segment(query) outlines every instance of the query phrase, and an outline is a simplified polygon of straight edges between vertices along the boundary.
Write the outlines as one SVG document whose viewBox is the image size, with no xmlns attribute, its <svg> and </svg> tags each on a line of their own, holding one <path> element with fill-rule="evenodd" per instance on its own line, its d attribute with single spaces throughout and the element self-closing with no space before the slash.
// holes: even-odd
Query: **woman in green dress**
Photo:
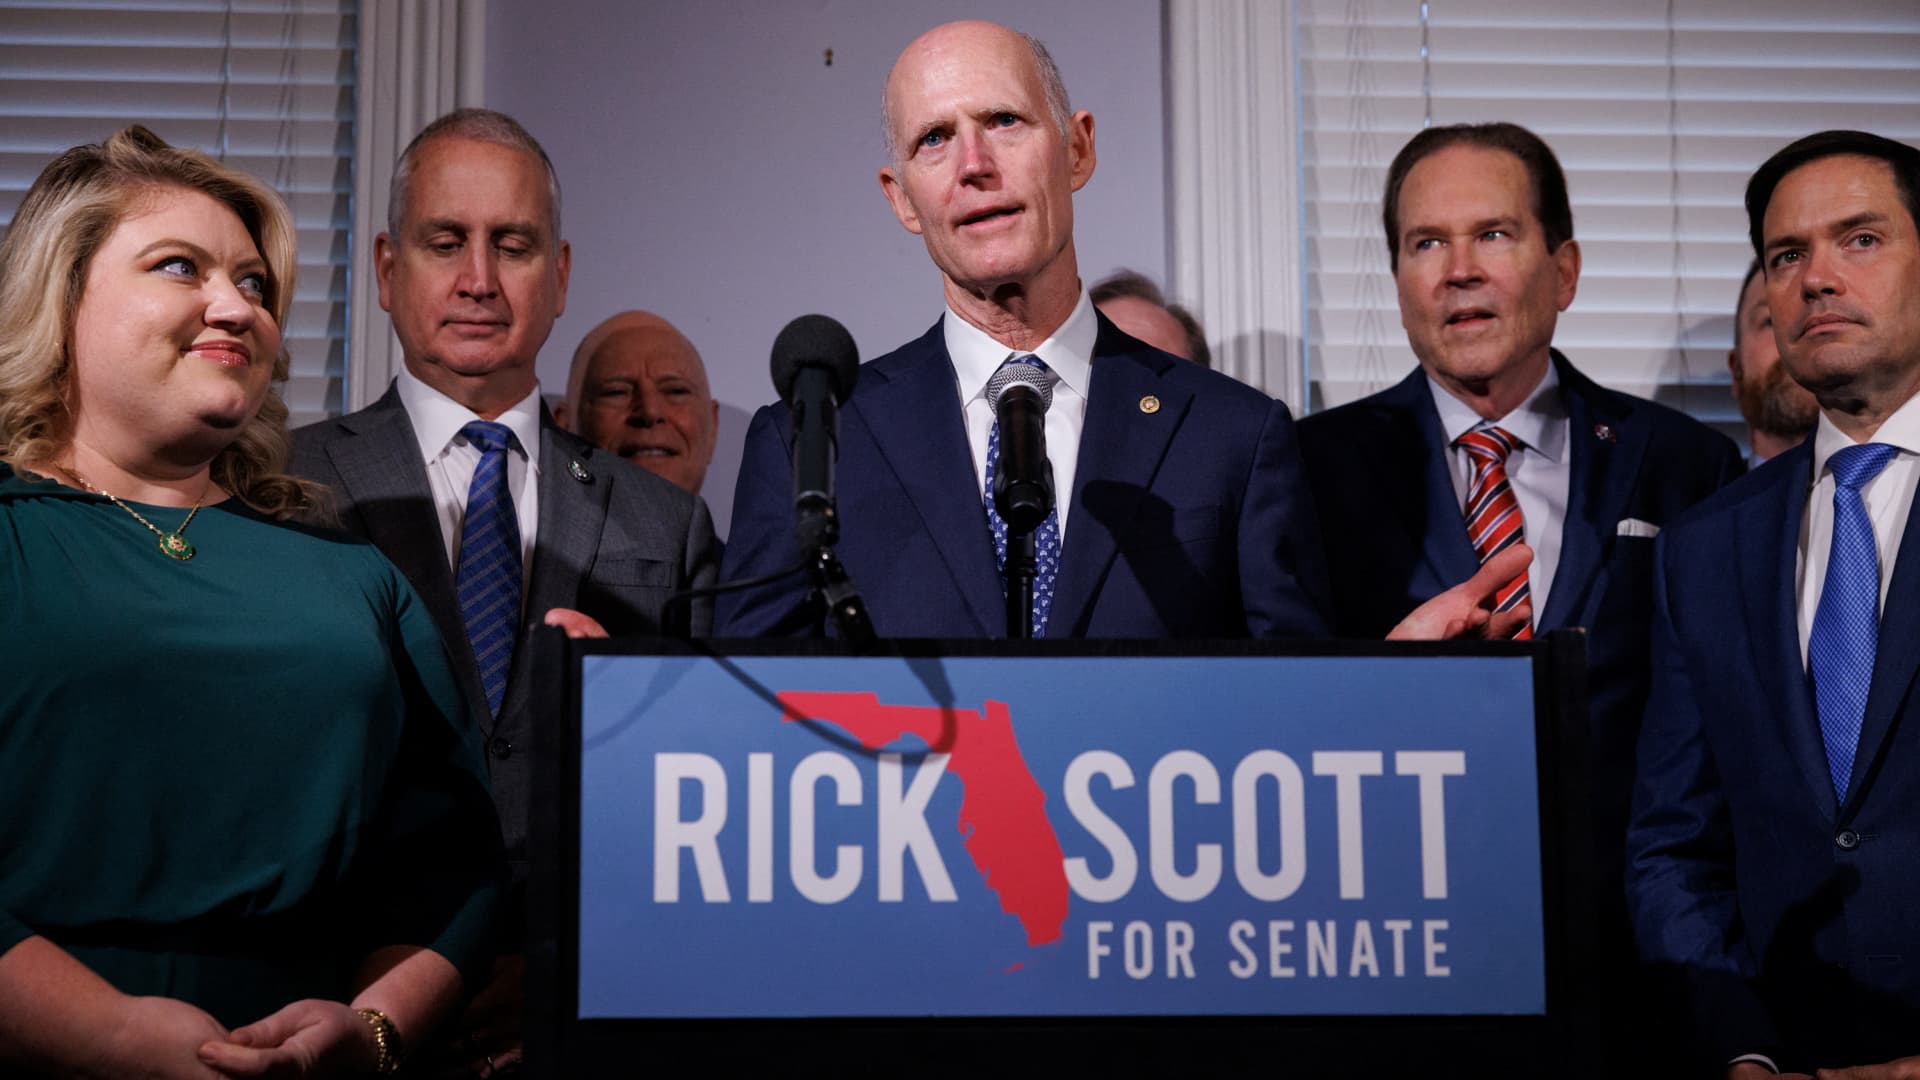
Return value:
<svg viewBox="0 0 1920 1080">
<path fill-rule="evenodd" d="M 370 545 L 291 523 L 315 493 L 285 474 L 287 410 L 272 389 L 288 372 L 280 332 L 292 288 L 295 230 L 285 205 L 263 184 L 135 127 L 56 159 L 25 195 L 0 254 L 0 777 L 0 1072 L 125 1077 L 324 1076 L 394 1070 L 406 1043 L 422 1041 L 490 961 L 503 862 L 476 736 L 430 616 L 400 574 Z"/>
</svg>

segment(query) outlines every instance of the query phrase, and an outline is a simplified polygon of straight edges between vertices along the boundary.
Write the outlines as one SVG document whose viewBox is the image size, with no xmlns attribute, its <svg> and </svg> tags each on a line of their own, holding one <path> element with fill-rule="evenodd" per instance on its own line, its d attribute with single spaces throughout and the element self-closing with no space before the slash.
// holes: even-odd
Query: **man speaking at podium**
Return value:
<svg viewBox="0 0 1920 1080">
<path fill-rule="evenodd" d="M 1326 632 L 1324 568 L 1287 408 L 1260 392 L 1129 338 L 1096 312 L 1081 284 L 1073 240 L 1073 196 L 1095 171 L 1094 120 L 1087 111 L 1072 112 L 1057 68 L 1039 41 L 992 23 L 956 21 L 911 42 L 888 74 L 882 110 L 890 163 L 880 170 L 880 184 L 900 224 L 922 238 L 943 279 L 946 313 L 924 336 L 864 366 L 841 411 L 838 468 L 839 556 L 863 593 L 877 633 L 884 637 L 990 638 L 1004 633 L 1003 551 L 986 495 L 999 448 L 986 384 L 1003 364 L 1031 365 L 1052 385 L 1044 432 L 1058 502 L 1035 534 L 1034 637 L 1316 637 Z M 797 560 L 785 405 L 760 410 L 749 430 L 722 579 L 732 581 L 776 572 Z M 726 638 L 816 632 L 822 620 L 802 578 L 721 597 L 717 630 Z M 1449 597 L 1457 610 L 1427 612 L 1439 627 L 1485 620 L 1469 599 Z"/>
</svg>

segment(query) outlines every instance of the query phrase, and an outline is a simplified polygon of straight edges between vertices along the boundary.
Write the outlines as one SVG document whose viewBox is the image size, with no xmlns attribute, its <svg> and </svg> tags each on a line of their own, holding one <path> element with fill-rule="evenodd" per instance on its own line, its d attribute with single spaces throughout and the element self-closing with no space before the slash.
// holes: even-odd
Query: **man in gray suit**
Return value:
<svg viewBox="0 0 1920 1080">
<path fill-rule="evenodd" d="M 499 113 L 472 109 L 453 112 L 425 128 L 405 150 L 393 175 L 388 227 L 373 243 L 379 297 L 403 346 L 405 367 L 382 398 L 366 409 L 296 431 L 293 472 L 332 487 L 339 525 L 372 541 L 403 571 L 430 608 L 446 641 L 485 745 L 518 897 L 526 878 L 533 731 L 559 704 L 536 694 L 531 629 L 542 622 L 571 626 L 595 623 L 614 634 L 659 634 L 665 601 L 675 590 L 712 583 L 717 563 L 711 520 L 700 499 L 559 429 L 541 403 L 535 360 L 564 306 L 571 250 L 560 234 L 560 192 L 550 159 L 521 125 Z M 510 1027 L 519 1002 L 516 962 L 482 998 L 502 1004 L 495 1026 Z M 492 1052 L 495 1067 L 514 1052 L 513 1039 L 468 1027 L 476 1061 Z M 710 632 L 710 604 L 693 608 L 689 631 Z M 522 928 L 509 924 L 504 953 L 518 953 Z"/>
</svg>

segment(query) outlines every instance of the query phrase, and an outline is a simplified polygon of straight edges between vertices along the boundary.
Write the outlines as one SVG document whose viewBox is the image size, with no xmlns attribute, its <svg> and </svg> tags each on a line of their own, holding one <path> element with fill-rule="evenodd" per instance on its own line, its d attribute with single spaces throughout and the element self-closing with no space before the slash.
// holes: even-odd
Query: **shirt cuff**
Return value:
<svg viewBox="0 0 1920 1080">
<path fill-rule="evenodd" d="M 1750 1062 L 1760 1064 L 1773 1073 L 1778 1074 L 1780 1070 L 1776 1063 L 1767 1055 L 1756 1053 L 1750 1053 L 1738 1056 L 1732 1059 L 1727 1063 L 1729 1067 L 1742 1063 Z"/>
</svg>

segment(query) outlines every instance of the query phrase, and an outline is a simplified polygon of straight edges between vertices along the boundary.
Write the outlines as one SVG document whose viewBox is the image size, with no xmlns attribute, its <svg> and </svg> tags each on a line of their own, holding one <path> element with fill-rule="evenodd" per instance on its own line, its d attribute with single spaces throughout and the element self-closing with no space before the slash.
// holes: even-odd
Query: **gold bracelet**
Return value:
<svg viewBox="0 0 1920 1080">
<path fill-rule="evenodd" d="M 376 1041 L 377 1055 L 374 1072 L 381 1075 L 398 1073 L 402 1053 L 399 1033 L 391 1020 L 380 1010 L 369 1008 L 360 1008 L 355 1012 L 371 1026 Z"/>
</svg>

